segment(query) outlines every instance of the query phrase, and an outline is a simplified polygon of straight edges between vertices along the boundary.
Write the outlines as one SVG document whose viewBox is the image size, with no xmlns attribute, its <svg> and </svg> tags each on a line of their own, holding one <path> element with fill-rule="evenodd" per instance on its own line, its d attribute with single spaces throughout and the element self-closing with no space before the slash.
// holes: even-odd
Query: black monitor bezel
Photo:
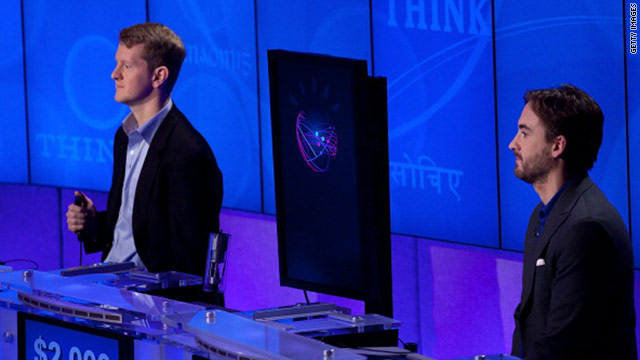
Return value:
<svg viewBox="0 0 640 360">
<path fill-rule="evenodd" d="M 388 164 L 388 147 L 386 93 L 386 79 L 368 77 L 366 61 L 322 55 L 279 50 L 268 50 L 272 135 L 273 141 L 274 173 L 280 280 L 280 285 L 365 301 L 366 312 L 374 312 L 384 315 L 392 316 L 391 295 L 391 261 Z M 352 76 L 355 125 L 355 141 L 363 146 L 357 147 L 358 156 L 372 156 L 377 160 L 358 165 L 357 173 L 358 183 L 362 185 L 362 190 L 358 189 L 359 209 L 359 226 L 361 240 L 369 246 L 361 246 L 362 270 L 365 281 L 358 289 L 347 288 L 295 278 L 288 275 L 286 244 L 288 240 L 284 225 L 286 221 L 282 193 L 285 182 L 279 170 L 283 167 L 280 146 L 280 115 L 278 107 L 280 92 L 278 81 L 278 72 L 282 62 L 295 62 L 303 65 L 334 67 L 348 69 Z"/>
</svg>

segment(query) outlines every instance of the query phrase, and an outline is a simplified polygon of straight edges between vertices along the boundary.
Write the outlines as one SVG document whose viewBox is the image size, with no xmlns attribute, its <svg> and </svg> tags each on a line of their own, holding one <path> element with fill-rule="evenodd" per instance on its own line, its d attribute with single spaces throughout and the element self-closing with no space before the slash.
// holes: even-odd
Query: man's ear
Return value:
<svg viewBox="0 0 640 360">
<path fill-rule="evenodd" d="M 152 76 L 152 84 L 154 88 L 158 88 L 164 84 L 167 80 L 169 75 L 169 71 L 167 67 L 165 66 L 160 66 L 155 69 Z"/>
<path fill-rule="evenodd" d="M 566 148 L 566 138 L 562 135 L 560 135 L 555 137 L 553 141 L 551 152 L 553 158 L 559 158 L 564 152 Z"/>
</svg>

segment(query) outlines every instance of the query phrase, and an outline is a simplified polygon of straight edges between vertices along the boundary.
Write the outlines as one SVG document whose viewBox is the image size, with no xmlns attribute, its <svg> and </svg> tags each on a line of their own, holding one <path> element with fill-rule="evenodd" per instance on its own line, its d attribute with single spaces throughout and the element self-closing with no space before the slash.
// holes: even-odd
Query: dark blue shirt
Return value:
<svg viewBox="0 0 640 360">
<path fill-rule="evenodd" d="M 542 233 L 544 225 L 549 214 L 550 214 L 553 207 L 563 190 L 567 188 L 574 180 L 574 178 L 570 178 L 572 179 L 567 180 L 563 185 L 546 205 L 542 205 L 539 210 L 539 226 L 538 230 L 536 234 L 536 239 L 538 239 Z"/>
</svg>

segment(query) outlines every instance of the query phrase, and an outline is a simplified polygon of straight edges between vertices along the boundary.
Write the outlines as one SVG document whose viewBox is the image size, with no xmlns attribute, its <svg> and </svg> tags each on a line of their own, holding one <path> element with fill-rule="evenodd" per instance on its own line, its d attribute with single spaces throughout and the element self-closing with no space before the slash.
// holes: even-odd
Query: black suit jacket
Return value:
<svg viewBox="0 0 640 360">
<path fill-rule="evenodd" d="M 585 175 L 577 179 L 562 192 L 548 217 L 538 240 L 535 235 L 539 225 L 539 205 L 532 213 L 526 235 L 523 266 L 523 285 L 521 301 L 515 312 L 516 327 L 514 332 L 512 354 L 530 360 L 610 359 L 623 360 L 637 360 L 635 330 L 634 283 L 632 248 L 626 227 L 619 214 L 589 177 Z"/>
<path fill-rule="evenodd" d="M 222 175 L 209 145 L 174 104 L 154 135 L 140 173 L 135 194 L 132 221 L 133 232 L 135 245 L 140 258 L 149 271 L 156 272 L 173 270 L 200 275 L 204 274 L 209 233 L 219 231 L 219 216 L 222 200 Z M 114 146 L 114 162 L 112 184 L 108 197 L 107 210 L 97 214 L 95 237 L 81 237 L 87 253 L 103 251 L 103 260 L 112 247 L 115 226 L 119 215 L 125 171 L 128 138 L 120 126 L 115 135 Z"/>
</svg>

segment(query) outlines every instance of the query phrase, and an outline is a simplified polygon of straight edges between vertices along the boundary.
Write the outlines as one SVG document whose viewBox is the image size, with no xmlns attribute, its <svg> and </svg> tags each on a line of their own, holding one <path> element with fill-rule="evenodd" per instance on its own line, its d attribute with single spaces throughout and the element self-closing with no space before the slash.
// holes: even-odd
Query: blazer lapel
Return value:
<svg viewBox="0 0 640 360">
<path fill-rule="evenodd" d="M 521 303 L 522 301 L 522 308 L 524 308 L 526 301 L 530 295 L 533 283 L 536 257 L 534 255 L 536 251 L 536 237 L 535 233 L 539 226 L 539 219 L 538 214 L 541 204 L 540 203 L 534 210 L 529 222 L 525 236 L 525 245 L 523 261 L 523 286 Z"/>
<path fill-rule="evenodd" d="M 175 103 L 155 133 L 150 145 L 142 168 L 139 177 L 136 189 L 132 219 L 132 225 L 134 234 L 138 232 L 140 226 L 146 223 L 146 209 L 148 205 L 146 199 L 150 199 L 162 159 L 163 151 L 178 120 L 178 110 Z"/>
<path fill-rule="evenodd" d="M 112 176 L 112 185 L 109 193 L 108 204 L 107 220 L 110 231 L 113 232 L 117 221 L 121 203 L 126 163 L 126 155 L 128 139 L 121 127 L 116 132 L 114 144 L 114 168 Z"/>
<path fill-rule="evenodd" d="M 585 177 L 576 180 L 574 183 L 569 185 L 561 194 L 548 217 L 538 240 L 536 241 L 534 231 L 538 227 L 539 223 L 537 216 L 538 206 L 534 212 L 533 218 L 530 222 L 526 237 L 525 248 L 525 254 L 530 254 L 523 259 L 523 291 L 522 302 L 524 303 L 529 300 L 533 286 L 535 271 L 535 262 L 542 257 L 549 242 L 560 227 L 567 219 L 576 203 L 582 194 L 586 190 L 593 184 L 589 177 Z"/>
<path fill-rule="evenodd" d="M 548 217 L 537 245 L 534 253 L 536 259 L 541 257 L 542 254 L 548 243 L 558 229 L 566 220 L 578 200 L 585 190 L 589 188 L 592 183 L 592 181 L 587 177 L 581 179 L 577 179 L 574 183 L 569 185 L 560 196 L 557 201 Z"/>
</svg>

